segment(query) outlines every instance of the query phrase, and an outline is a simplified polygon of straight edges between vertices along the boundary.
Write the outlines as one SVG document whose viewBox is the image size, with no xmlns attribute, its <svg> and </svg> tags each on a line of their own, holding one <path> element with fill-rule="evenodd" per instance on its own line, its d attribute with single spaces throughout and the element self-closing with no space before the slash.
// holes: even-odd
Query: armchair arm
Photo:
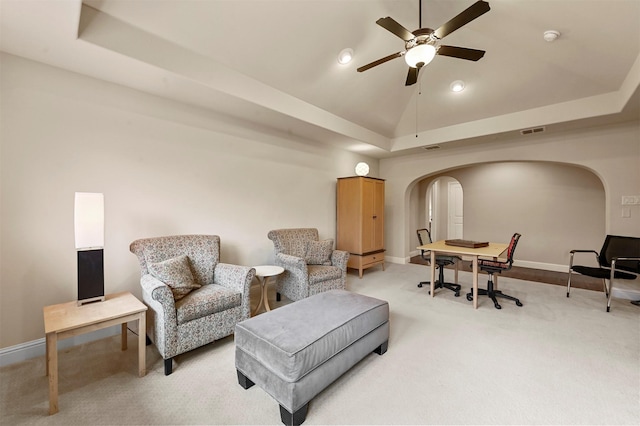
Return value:
<svg viewBox="0 0 640 426">
<path fill-rule="evenodd" d="M 166 284 L 149 274 L 146 274 L 141 277 L 141 282 L 143 298 L 150 306 L 154 305 L 166 311 L 175 311 L 175 301 L 170 288 Z"/>
<path fill-rule="evenodd" d="M 341 250 L 334 250 L 332 253 L 331 258 L 331 262 L 333 266 L 335 266 L 339 267 L 342 271 L 346 271 L 348 259 L 349 257 L 349 252 Z"/>
<path fill-rule="evenodd" d="M 174 298 L 170 288 L 165 284 L 150 274 L 146 274 L 141 277 L 142 294 L 144 303 L 153 311 L 154 321 L 147 324 L 153 327 L 153 340 L 161 355 L 166 359 L 170 358 L 177 354 L 177 344 L 178 340 L 176 310 Z"/>
<path fill-rule="evenodd" d="M 277 253 L 275 259 L 278 264 L 288 270 L 296 270 L 303 271 L 307 275 L 307 265 L 304 259 L 299 257 L 294 256 L 282 253 Z"/>
<path fill-rule="evenodd" d="M 255 269 L 251 267 L 222 263 L 218 263 L 214 270 L 214 283 L 238 292 L 242 294 L 242 304 L 241 308 L 242 314 L 242 319 L 246 319 L 250 317 L 251 308 L 250 303 L 250 290 L 251 284 L 255 276 Z"/>
<path fill-rule="evenodd" d="M 223 263 L 218 263 L 214 270 L 214 283 L 246 295 L 249 291 L 252 281 L 255 276 L 255 269 L 250 267 Z"/>
</svg>

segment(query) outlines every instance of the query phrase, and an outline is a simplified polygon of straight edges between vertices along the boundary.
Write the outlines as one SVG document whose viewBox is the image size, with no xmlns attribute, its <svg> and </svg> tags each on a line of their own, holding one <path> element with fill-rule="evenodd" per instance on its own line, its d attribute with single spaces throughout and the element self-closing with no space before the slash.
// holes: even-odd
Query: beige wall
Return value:
<svg viewBox="0 0 640 426">
<path fill-rule="evenodd" d="M 1 116 L 0 331 L 0 348 L 43 338 L 42 306 L 76 299 L 76 265 L 73 223 L 74 191 L 103 192 L 105 199 L 105 289 L 108 293 L 128 290 L 140 297 L 138 263 L 127 247 L 135 238 L 186 233 L 208 233 L 220 235 L 223 262 L 251 265 L 271 263 L 273 247 L 266 235 L 270 229 L 282 227 L 318 227 L 321 238 L 335 238 L 335 178 L 352 175 L 357 161 L 368 161 L 372 176 L 378 176 L 378 160 L 276 134 L 205 111 L 4 54 L 1 58 Z"/>
<path fill-rule="evenodd" d="M 387 183 L 386 217 L 388 218 L 386 235 L 387 255 L 404 262 L 415 249 L 412 217 L 421 215 L 414 206 L 422 203 L 414 200 L 423 191 L 424 179 L 444 174 L 459 178 L 465 192 L 465 225 L 469 219 L 472 228 L 465 227 L 465 237 L 501 241 L 523 227 L 535 222 L 523 240 L 518 252 L 521 261 L 554 265 L 568 265 L 568 250 L 585 243 L 598 250 L 606 233 L 636 236 L 640 236 L 640 206 L 629 206 L 630 217 L 622 217 L 621 196 L 640 194 L 640 126 L 635 122 L 586 130 L 534 136 L 528 139 L 517 137 L 462 150 L 454 149 L 380 160 L 380 171 Z M 496 187 L 506 185 L 511 196 L 517 195 L 520 190 L 524 192 L 517 203 L 509 203 L 501 201 L 497 189 L 486 191 L 481 186 L 492 173 L 495 177 L 485 182 Z M 532 218 L 531 222 L 514 222 L 505 230 L 500 222 L 509 218 Z M 491 196 L 500 214 L 491 215 L 491 205 L 483 200 Z M 600 185 L 604 192 L 603 211 L 597 208 L 602 197 Z M 555 212 L 555 202 L 561 203 L 562 212 Z M 518 171 L 527 173 L 512 175 L 507 173 Z M 549 254 L 549 246 L 553 246 L 554 253 Z M 604 224 L 597 225 L 603 216 Z M 467 199 L 476 205 L 469 206 Z M 583 232 L 590 235 L 583 239 Z"/>
</svg>

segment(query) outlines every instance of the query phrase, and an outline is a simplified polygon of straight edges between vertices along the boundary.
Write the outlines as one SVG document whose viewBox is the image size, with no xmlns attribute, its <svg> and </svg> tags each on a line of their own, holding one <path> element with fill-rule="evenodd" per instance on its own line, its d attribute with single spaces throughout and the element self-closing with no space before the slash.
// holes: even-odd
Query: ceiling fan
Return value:
<svg viewBox="0 0 640 426">
<path fill-rule="evenodd" d="M 419 29 L 411 32 L 390 17 L 381 18 L 376 21 L 377 24 L 391 32 L 405 41 L 405 50 L 390 55 L 358 68 L 357 72 L 362 72 L 393 59 L 404 56 L 409 68 L 405 86 L 414 85 L 417 81 L 419 70 L 431 62 L 435 55 L 440 55 L 475 61 L 477 61 L 484 56 L 485 51 L 461 47 L 443 45 L 439 44 L 441 39 L 477 18 L 490 10 L 489 2 L 480 0 L 435 30 L 428 28 L 421 28 L 422 1 L 420 0 L 419 11 Z"/>
</svg>

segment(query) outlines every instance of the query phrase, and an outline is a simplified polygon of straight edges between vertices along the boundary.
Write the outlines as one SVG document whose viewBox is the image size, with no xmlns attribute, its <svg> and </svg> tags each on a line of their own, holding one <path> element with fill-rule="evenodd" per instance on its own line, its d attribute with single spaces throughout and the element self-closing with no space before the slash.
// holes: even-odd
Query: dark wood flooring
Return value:
<svg viewBox="0 0 640 426">
<path fill-rule="evenodd" d="M 502 276 L 531 281 L 564 286 L 566 287 L 568 278 L 568 273 L 550 271 L 528 268 L 518 267 L 514 266 L 511 270 L 502 272 Z M 572 288 L 580 288 L 597 291 L 603 291 L 602 281 L 591 277 L 574 274 L 572 276 Z M 420 256 L 415 256 L 411 258 L 410 263 L 428 265 L 428 263 Z M 463 261 L 459 270 L 472 272 L 471 261 Z M 482 282 L 482 277 L 479 277 L 479 287 Z M 447 269 L 454 269 L 450 265 Z M 487 275 L 482 272 L 479 273 Z M 486 279 L 484 284 L 486 285 Z"/>
</svg>

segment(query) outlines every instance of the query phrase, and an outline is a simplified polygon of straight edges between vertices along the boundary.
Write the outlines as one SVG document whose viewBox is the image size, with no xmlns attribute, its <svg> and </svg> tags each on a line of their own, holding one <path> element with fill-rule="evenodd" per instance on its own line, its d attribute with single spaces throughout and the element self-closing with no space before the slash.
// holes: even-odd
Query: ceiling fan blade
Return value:
<svg viewBox="0 0 640 426">
<path fill-rule="evenodd" d="M 415 38 L 414 34 L 401 25 L 392 18 L 389 17 L 377 19 L 376 23 L 394 34 L 404 40 L 407 41 L 411 40 Z"/>
<path fill-rule="evenodd" d="M 414 84 L 417 82 L 419 70 L 421 68 L 417 68 L 409 67 L 409 68 L 406 81 L 405 86 L 409 86 Z"/>
<path fill-rule="evenodd" d="M 405 51 L 401 51 L 377 60 L 361 67 L 357 68 L 357 72 L 362 72 L 393 59 L 403 56 L 404 52 Z"/>
<path fill-rule="evenodd" d="M 458 58 L 467 60 L 476 61 L 480 59 L 484 56 L 485 52 L 484 50 L 480 50 L 460 47 L 452 46 L 440 45 L 436 54 L 440 55 Z"/>
<path fill-rule="evenodd" d="M 480 0 L 444 24 L 434 32 L 435 36 L 441 39 L 477 18 L 490 10 L 490 7 L 488 2 Z"/>
</svg>

